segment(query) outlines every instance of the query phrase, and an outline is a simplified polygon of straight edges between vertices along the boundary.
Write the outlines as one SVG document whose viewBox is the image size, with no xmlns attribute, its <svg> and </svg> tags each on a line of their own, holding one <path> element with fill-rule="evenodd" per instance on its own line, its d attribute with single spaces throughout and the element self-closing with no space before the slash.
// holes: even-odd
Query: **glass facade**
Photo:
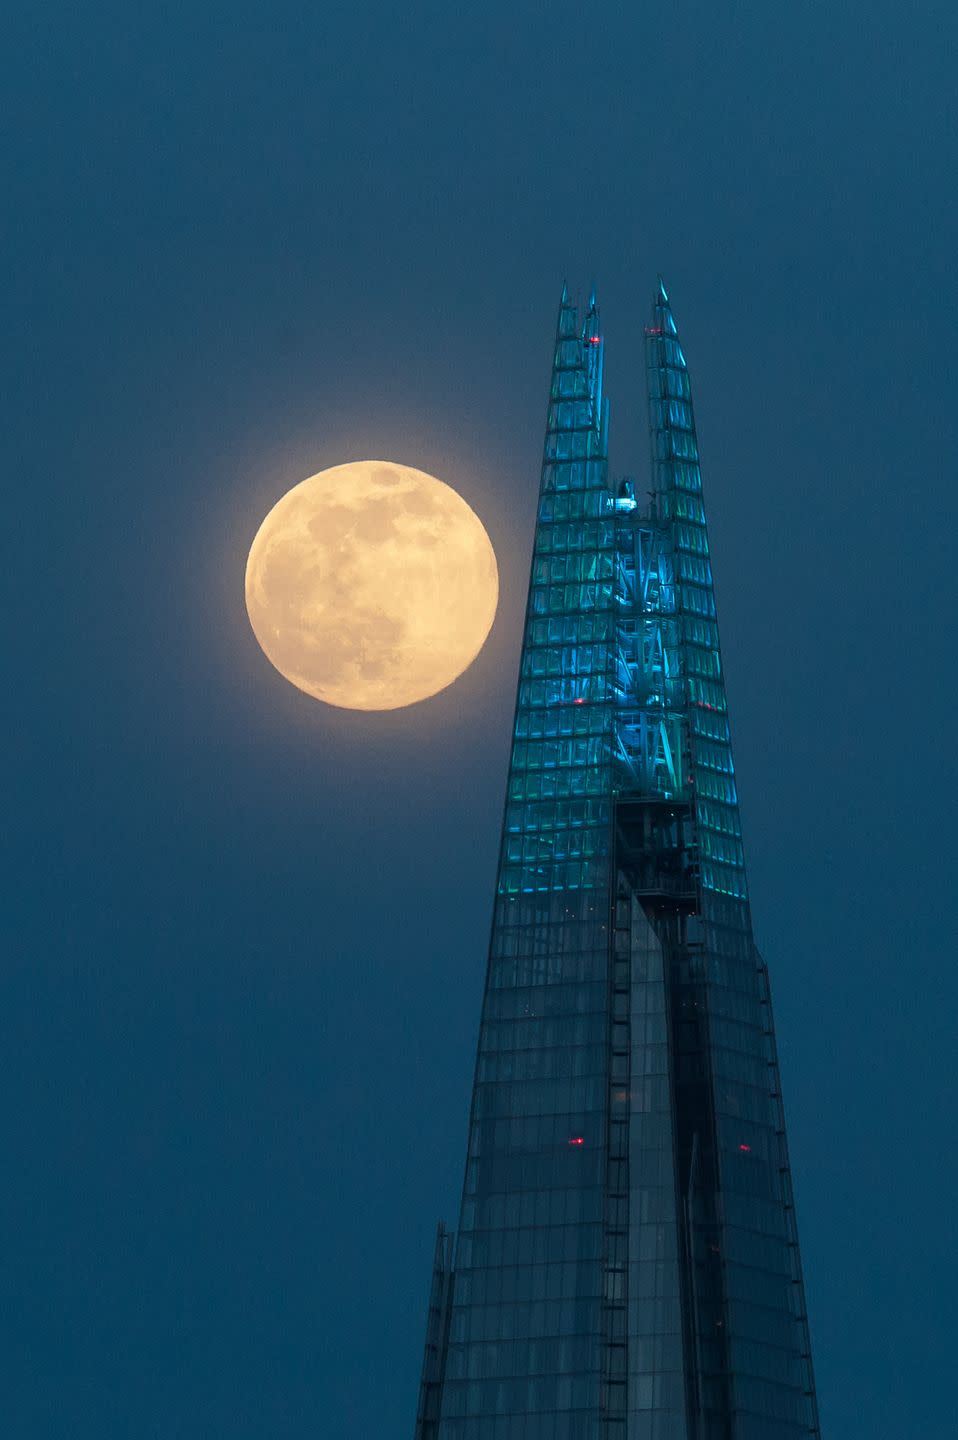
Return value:
<svg viewBox="0 0 958 1440">
<path fill-rule="evenodd" d="M 581 328 L 565 290 L 560 305 L 491 942 L 458 1233 L 438 1238 L 415 1440 L 795 1440 L 818 1432 L 767 977 L 752 936 L 688 372 L 666 292 L 659 284 L 645 336 L 653 486 L 649 507 L 638 507 L 632 482 L 609 483 L 602 340 L 594 298 Z"/>
</svg>

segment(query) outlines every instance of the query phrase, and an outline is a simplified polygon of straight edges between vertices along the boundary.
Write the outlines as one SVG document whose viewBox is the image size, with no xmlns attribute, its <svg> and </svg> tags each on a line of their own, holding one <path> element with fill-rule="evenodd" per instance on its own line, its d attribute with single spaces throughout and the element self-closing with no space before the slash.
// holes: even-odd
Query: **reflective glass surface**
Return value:
<svg viewBox="0 0 958 1440">
<path fill-rule="evenodd" d="M 602 339 L 594 300 L 581 327 L 564 292 L 559 313 L 496 898 L 457 1241 L 439 1234 L 416 1440 L 785 1440 L 818 1434 L 767 974 L 753 942 L 690 385 L 668 297 L 659 285 L 646 338 L 653 491 L 649 507 L 638 506 L 632 481 L 609 485 Z"/>
</svg>

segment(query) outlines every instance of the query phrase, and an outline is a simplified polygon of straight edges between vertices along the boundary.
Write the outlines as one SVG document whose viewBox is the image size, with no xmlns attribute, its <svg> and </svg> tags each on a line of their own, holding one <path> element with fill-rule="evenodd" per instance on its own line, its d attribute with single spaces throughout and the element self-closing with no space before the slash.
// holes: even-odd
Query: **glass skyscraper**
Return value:
<svg viewBox="0 0 958 1440">
<path fill-rule="evenodd" d="M 668 297 L 660 281 L 645 336 L 651 451 L 651 499 L 640 506 L 633 481 L 609 482 L 602 337 L 594 297 L 581 326 L 565 290 L 560 304 L 493 921 L 458 1232 L 439 1230 L 415 1440 L 799 1440 L 819 1433 L 767 974 L 753 940 L 689 376 Z"/>
</svg>

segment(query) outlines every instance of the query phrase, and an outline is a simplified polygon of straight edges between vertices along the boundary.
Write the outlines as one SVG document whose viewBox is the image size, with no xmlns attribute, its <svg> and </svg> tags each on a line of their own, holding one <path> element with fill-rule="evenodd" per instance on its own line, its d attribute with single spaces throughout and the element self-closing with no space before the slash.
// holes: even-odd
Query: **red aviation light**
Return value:
<svg viewBox="0 0 958 1440">
<path fill-rule="evenodd" d="M 573 704 L 577 705 L 581 705 L 585 703 L 585 699 L 582 697 L 574 697 Z"/>
<path fill-rule="evenodd" d="M 599 336 L 587 337 L 587 343 L 594 345 L 597 345 L 601 343 L 601 337 Z"/>
<path fill-rule="evenodd" d="M 584 1146 L 585 1141 L 583 1136 L 575 1136 L 568 1139 L 568 1145 L 574 1147 L 579 1147 Z"/>
<path fill-rule="evenodd" d="M 748 1144 L 742 1143 L 738 1147 L 739 1151 L 743 1153 L 751 1153 L 751 1148 Z"/>
</svg>

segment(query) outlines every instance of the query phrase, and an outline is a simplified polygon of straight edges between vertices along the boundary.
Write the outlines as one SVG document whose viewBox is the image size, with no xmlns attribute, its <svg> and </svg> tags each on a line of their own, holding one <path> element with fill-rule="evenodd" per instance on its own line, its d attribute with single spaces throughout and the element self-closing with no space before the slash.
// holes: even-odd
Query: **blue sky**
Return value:
<svg viewBox="0 0 958 1440">
<path fill-rule="evenodd" d="M 564 277 L 583 299 L 596 282 L 606 334 L 614 471 L 643 477 L 648 459 L 640 340 L 657 271 L 666 277 L 692 372 L 758 938 L 772 972 L 823 1421 L 829 1436 L 953 1436 L 954 1148 L 950 1142 L 955 1036 L 955 498 L 956 10 L 948 3 L 592 5 L 218 4 L 92 4 L 6 10 L 2 382 L 6 513 L 8 822 L 0 1015 L 3 1267 L 0 1342 L 6 1433 L 13 1440 L 298 1440 L 411 1434 L 435 1218 L 454 1219 L 461 1169 L 556 306 Z M 261 518 L 279 494 L 316 469 L 361 457 L 397 459 L 442 476 L 476 508 L 498 549 L 503 599 L 489 645 L 462 681 L 425 705 L 376 717 L 329 710 L 283 684 L 256 647 L 242 605 L 244 556 Z"/>
</svg>

